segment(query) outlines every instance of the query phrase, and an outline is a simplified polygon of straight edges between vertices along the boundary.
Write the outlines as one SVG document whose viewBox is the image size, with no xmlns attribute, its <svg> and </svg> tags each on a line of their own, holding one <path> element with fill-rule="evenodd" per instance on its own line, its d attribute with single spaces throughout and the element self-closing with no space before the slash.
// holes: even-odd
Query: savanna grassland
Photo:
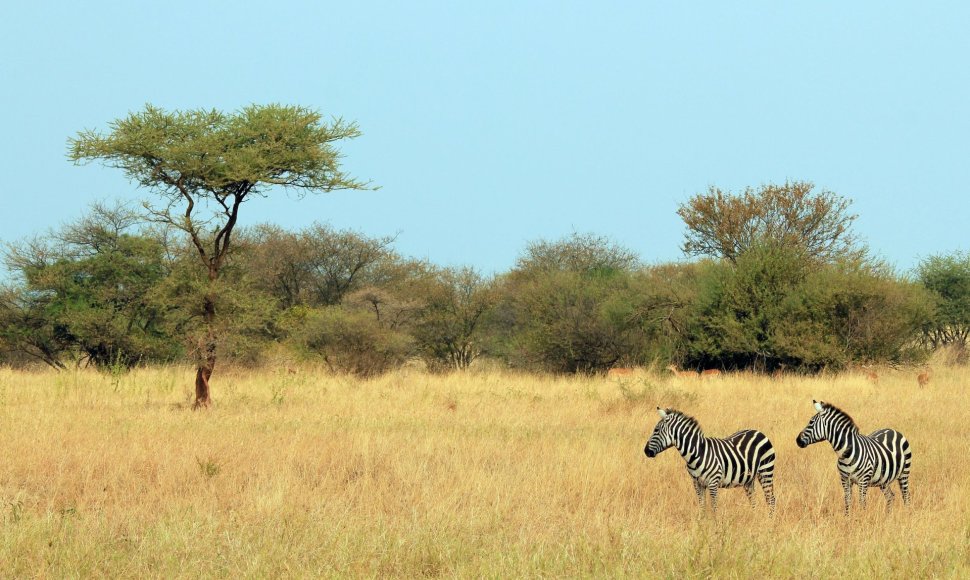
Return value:
<svg viewBox="0 0 970 580">
<path fill-rule="evenodd" d="M 190 412 L 192 368 L 141 369 L 121 376 L 91 372 L 0 372 L 0 561 L 4 576 L 211 577 L 421 576 L 682 577 L 970 576 L 970 408 L 964 396 L 969 371 L 939 368 L 926 388 L 918 389 L 915 370 L 884 370 L 875 384 L 860 374 L 809 378 L 737 375 L 705 380 L 643 374 L 630 379 L 544 377 L 498 372 L 433 375 L 407 370 L 368 381 L 328 375 L 322 372 L 225 371 L 214 377 L 215 406 L 206 412 Z M 656 405 L 676 407 L 696 416 L 708 435 L 723 436 L 741 428 L 761 428 L 776 444 L 778 512 L 769 519 L 760 489 L 754 511 L 740 490 L 722 490 L 718 517 L 699 513 L 683 461 L 674 449 L 648 461 L 642 449 L 656 421 Z M 854 416 L 864 433 L 886 425 L 903 431 L 913 445 L 912 506 L 886 514 L 883 495 L 874 489 L 867 511 L 844 518 L 835 455 L 826 443 L 799 450 L 794 439 L 812 414 L 812 397 L 836 403 Z"/>
</svg>

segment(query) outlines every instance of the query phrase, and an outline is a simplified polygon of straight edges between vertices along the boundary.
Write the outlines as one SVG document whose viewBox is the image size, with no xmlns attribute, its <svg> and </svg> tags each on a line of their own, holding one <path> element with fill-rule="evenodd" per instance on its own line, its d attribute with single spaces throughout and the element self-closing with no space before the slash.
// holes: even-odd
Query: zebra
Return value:
<svg viewBox="0 0 970 580">
<path fill-rule="evenodd" d="M 696 419 L 674 409 L 658 409 L 660 419 L 646 445 L 644 451 L 648 458 L 652 458 L 673 445 L 685 459 L 688 472 L 692 478 L 699 505 L 703 510 L 705 501 L 705 491 L 710 492 L 712 512 L 716 514 L 718 488 L 742 486 L 753 508 L 754 505 L 754 485 L 756 477 L 763 489 L 770 514 L 774 514 L 775 500 L 773 485 L 775 453 L 773 445 L 766 435 L 756 430 L 739 431 L 723 439 L 705 437 Z"/>
<path fill-rule="evenodd" d="M 910 500 L 909 481 L 912 454 L 909 443 L 901 433 L 892 429 L 880 429 L 867 436 L 860 434 L 856 423 L 846 412 L 826 402 L 813 401 L 817 413 L 811 418 L 803 431 L 797 436 L 796 443 L 801 448 L 825 440 L 830 442 L 834 451 L 838 454 L 838 468 L 844 493 L 845 515 L 849 514 L 852 498 L 852 485 L 858 483 L 860 506 L 865 509 L 868 487 L 874 486 L 882 489 L 887 501 L 887 511 L 891 511 L 895 496 L 889 485 L 898 480 L 904 504 L 908 505 Z"/>
</svg>

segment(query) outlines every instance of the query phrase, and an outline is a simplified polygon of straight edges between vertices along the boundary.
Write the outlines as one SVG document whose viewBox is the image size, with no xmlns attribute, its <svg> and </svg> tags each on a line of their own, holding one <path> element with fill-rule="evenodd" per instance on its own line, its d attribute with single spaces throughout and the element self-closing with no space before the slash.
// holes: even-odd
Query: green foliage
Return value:
<svg viewBox="0 0 970 580">
<path fill-rule="evenodd" d="M 685 364 L 695 367 L 750 368 L 767 371 L 781 368 L 811 370 L 844 366 L 851 362 L 899 362 L 914 357 L 913 338 L 930 311 L 926 295 L 913 285 L 896 279 L 885 269 L 854 263 L 819 264 L 797 250 L 776 245 L 760 244 L 741 254 L 735 263 L 723 262 L 708 269 L 699 282 L 700 288 L 686 336 Z"/>
<path fill-rule="evenodd" d="M 661 264 L 646 268 L 634 274 L 631 279 L 632 302 L 635 306 L 632 316 L 643 334 L 642 340 L 635 343 L 637 350 L 626 354 L 623 358 L 623 365 L 662 362 L 664 367 L 671 360 L 681 362 L 687 359 L 687 345 L 686 340 L 693 313 L 693 308 L 699 298 L 700 277 L 712 266 L 710 262 L 703 261 L 694 263 Z"/>
<path fill-rule="evenodd" d="M 52 317 L 47 309 L 47 296 L 34 293 L 23 287 L 4 288 L 0 294 L 0 343 L 7 362 L 22 362 L 39 361 L 58 369 L 65 369 L 65 356 L 74 350 L 74 342 L 68 332 Z"/>
<path fill-rule="evenodd" d="M 506 297 L 513 322 L 506 355 L 514 365 L 527 368 L 557 372 L 603 372 L 623 360 L 630 361 L 643 337 L 635 313 L 636 297 L 629 274 L 621 274 L 589 276 L 568 270 L 540 275 L 519 284 Z"/>
<path fill-rule="evenodd" d="M 232 115 L 213 110 L 193 110 L 170 113 L 147 104 L 144 110 L 112 122 L 109 134 L 86 130 L 70 141 L 69 157 L 77 163 L 97 161 L 122 169 L 127 177 L 163 197 L 163 204 L 146 203 L 145 207 L 155 221 L 187 233 L 211 279 L 215 281 L 227 257 L 242 203 L 255 196 L 266 195 L 273 186 L 305 192 L 331 191 L 337 189 L 364 189 L 368 185 L 350 177 L 339 168 L 340 155 L 333 143 L 360 136 L 356 125 L 335 118 L 330 124 L 321 122 L 321 114 L 303 107 L 272 105 L 247 107 Z M 210 210 L 209 216 L 198 214 Z"/>
<path fill-rule="evenodd" d="M 828 297 L 827 306 L 830 334 L 836 337 L 845 361 L 898 363 L 918 360 L 923 355 L 915 343 L 920 331 L 933 316 L 932 297 L 919 285 L 897 278 L 886 268 L 844 267 L 829 269 L 817 283 Z"/>
<path fill-rule="evenodd" d="M 7 320 L 3 332 L 7 343 L 54 366 L 63 366 L 62 356 L 73 354 L 101 367 L 120 365 L 129 367 L 141 361 L 171 360 L 178 355 L 178 344 L 165 330 L 166 307 L 153 299 L 152 291 L 168 275 L 163 246 L 158 240 L 135 231 L 136 218 L 124 209 L 95 205 L 89 215 L 51 235 L 48 241 L 37 240 L 7 247 L 6 265 L 19 276 L 22 285 L 6 292 L 3 304 Z"/>
<path fill-rule="evenodd" d="M 332 143 L 361 135 L 356 125 L 338 118 L 323 124 L 320 113 L 304 107 L 272 104 L 247 106 L 234 114 L 205 109 L 170 112 L 147 104 L 144 110 L 111 122 L 109 134 L 86 129 L 69 141 L 69 157 L 77 162 L 100 160 L 123 170 L 128 178 L 175 199 L 181 198 L 186 191 L 219 199 L 242 193 L 259 193 L 274 185 L 313 191 L 328 191 L 340 188 L 361 188 L 367 185 L 350 177 L 339 168 L 340 153 Z"/>
<path fill-rule="evenodd" d="M 970 258 L 964 255 L 932 257 L 920 265 L 917 285 L 848 247 L 838 257 L 786 236 L 775 239 L 756 229 L 731 257 L 644 267 L 633 252 L 599 236 L 574 234 L 558 241 L 529 243 L 513 270 L 490 279 L 468 268 L 438 268 L 425 262 L 403 259 L 392 249 L 392 237 L 375 238 L 318 224 L 297 233 L 266 225 L 236 233 L 232 252 L 209 254 L 206 249 L 227 250 L 229 221 L 217 228 L 145 227 L 131 208 L 96 206 L 89 214 L 46 237 L 9 245 L 4 258 L 16 281 L 0 291 L 0 350 L 6 362 L 28 357 L 59 368 L 85 360 L 111 372 L 117 386 L 126 369 L 141 362 L 180 360 L 211 365 L 216 350 L 237 364 L 261 363 L 271 353 L 290 348 L 295 356 L 319 357 L 336 372 L 368 376 L 391 370 L 418 356 L 432 369 L 466 369 L 477 357 L 495 357 L 516 368 L 563 373 L 599 373 L 612 367 L 674 362 L 686 368 L 818 370 L 868 362 L 905 362 L 921 356 L 919 337 L 932 346 L 965 340 L 970 324 Z M 775 207 L 771 223 L 798 222 Z M 180 228 L 191 233 L 187 238 L 170 235 Z M 282 403 L 282 389 L 272 399 Z"/>
<path fill-rule="evenodd" d="M 306 321 L 296 338 L 307 352 L 321 357 L 333 371 L 361 376 L 374 376 L 395 368 L 404 363 L 413 351 L 413 340 L 405 333 L 385 327 L 371 312 L 361 308 L 338 306 L 330 306 L 308 312 Z"/>
<path fill-rule="evenodd" d="M 800 305 L 796 298 L 796 290 L 809 275 L 808 265 L 799 253 L 781 247 L 764 244 L 755 246 L 739 256 L 735 264 L 726 261 L 712 266 L 699 281 L 698 301 L 694 304 L 695 313 L 688 330 L 686 359 L 691 367 L 710 368 L 752 368 L 770 369 L 780 364 L 791 364 L 790 353 L 779 350 L 778 339 L 782 329 L 797 326 L 789 316 L 794 315 Z M 787 323 L 783 326 L 778 325 L 783 319 Z"/>
<path fill-rule="evenodd" d="M 495 294 L 491 282 L 472 269 L 459 269 L 441 269 L 426 279 L 422 293 L 422 304 L 410 328 L 419 350 L 431 369 L 466 369 L 481 352 L 483 321 L 495 303 Z"/>
<path fill-rule="evenodd" d="M 178 338 L 189 361 L 196 361 L 202 356 L 212 332 L 217 338 L 218 347 L 223 355 L 234 362 L 244 364 L 260 364 L 267 343 L 279 336 L 277 303 L 272 296 L 263 291 L 255 274 L 246 268 L 246 264 L 237 262 L 234 255 L 223 267 L 218 280 L 210 281 L 205 272 L 198 267 L 198 261 L 191 247 L 181 244 L 170 248 L 169 274 L 150 291 L 154 301 L 166 306 L 166 323 L 170 334 Z M 212 321 L 206 321 L 205 305 L 207 296 L 212 296 L 214 307 L 222 315 Z"/>
<path fill-rule="evenodd" d="M 631 273 L 640 264 L 635 254 L 601 236 L 575 234 L 555 242 L 540 241 L 529 244 L 514 270 L 500 279 L 497 289 L 497 303 L 488 323 L 492 351 L 517 367 L 556 372 L 602 372 L 622 360 L 630 362 L 639 349 L 634 346 L 642 337 L 636 313 L 636 298 Z"/>
<path fill-rule="evenodd" d="M 958 252 L 950 255 L 935 255 L 921 261 L 916 271 L 917 280 L 933 297 L 935 308 L 933 316 L 923 328 L 923 339 L 933 348 L 951 344 L 965 347 L 970 333 L 970 254 Z"/>
<path fill-rule="evenodd" d="M 574 233 L 569 236 L 554 242 L 542 240 L 529 243 L 523 255 L 518 259 L 515 272 L 527 276 L 560 271 L 568 271 L 592 275 L 634 271 L 639 265 L 639 258 L 635 253 L 616 244 L 607 238 L 591 234 Z"/>
</svg>

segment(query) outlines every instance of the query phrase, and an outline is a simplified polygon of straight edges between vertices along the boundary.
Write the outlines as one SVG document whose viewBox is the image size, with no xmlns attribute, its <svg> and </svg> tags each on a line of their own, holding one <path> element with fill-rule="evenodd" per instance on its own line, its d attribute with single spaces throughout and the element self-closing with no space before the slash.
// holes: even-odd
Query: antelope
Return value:
<svg viewBox="0 0 970 580">
<path fill-rule="evenodd" d="M 917 379 L 919 387 L 922 388 L 926 386 L 929 383 L 932 376 L 932 370 L 928 368 L 917 375 Z"/>
<path fill-rule="evenodd" d="M 696 371 L 688 370 L 682 370 L 678 369 L 676 365 L 672 364 L 665 368 L 678 377 L 689 378 L 695 378 L 699 375 Z"/>
<path fill-rule="evenodd" d="M 608 378 L 614 378 L 618 379 L 626 377 L 632 377 L 635 373 L 634 369 L 628 368 L 615 367 L 608 370 L 607 375 Z"/>
<path fill-rule="evenodd" d="M 865 375 L 870 382 L 875 383 L 873 384 L 878 383 L 879 379 L 879 378 L 878 374 L 874 371 L 866 371 Z"/>
<path fill-rule="evenodd" d="M 718 377 L 722 374 L 721 370 L 717 369 L 706 369 L 700 372 L 701 377 L 707 378 L 711 378 Z"/>
<path fill-rule="evenodd" d="M 772 372 L 771 376 L 774 378 L 782 378 L 785 376 L 787 365 L 781 362 L 776 369 Z"/>
</svg>

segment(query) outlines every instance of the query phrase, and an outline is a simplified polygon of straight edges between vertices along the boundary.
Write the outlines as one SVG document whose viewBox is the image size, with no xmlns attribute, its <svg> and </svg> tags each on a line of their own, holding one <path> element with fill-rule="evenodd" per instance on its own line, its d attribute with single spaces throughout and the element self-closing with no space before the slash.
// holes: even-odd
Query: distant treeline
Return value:
<svg viewBox="0 0 970 580">
<path fill-rule="evenodd" d="M 10 282 L 0 293 L 0 363 L 18 365 L 42 362 L 59 369 L 80 363 L 118 369 L 143 364 L 197 361 L 206 339 L 202 296 L 217 296 L 219 350 L 238 364 L 263 364 L 269 356 L 323 362 L 335 371 L 373 376 L 420 358 L 433 370 L 464 369 L 483 357 L 513 368 L 562 373 L 600 372 L 613 367 L 672 363 L 684 368 L 814 371 L 857 364 L 918 362 L 942 345 L 964 346 L 970 326 L 970 259 L 961 253 L 926 258 L 913 273 L 898 273 L 875 258 L 852 237 L 848 202 L 828 192 L 813 193 L 811 184 L 791 183 L 730 195 L 714 188 L 687 201 L 678 212 L 688 228 L 683 248 L 694 260 L 647 266 L 635 252 L 593 234 L 575 234 L 560 240 L 528 243 L 510 271 L 487 277 L 471 268 L 445 268 L 397 254 L 392 237 L 376 238 L 319 224 L 297 232 L 266 224 L 238 230 L 221 277 L 211 282 L 187 238 L 156 224 L 133 207 L 96 205 L 76 222 L 45 235 L 7 245 L 4 256 Z"/>
</svg>

